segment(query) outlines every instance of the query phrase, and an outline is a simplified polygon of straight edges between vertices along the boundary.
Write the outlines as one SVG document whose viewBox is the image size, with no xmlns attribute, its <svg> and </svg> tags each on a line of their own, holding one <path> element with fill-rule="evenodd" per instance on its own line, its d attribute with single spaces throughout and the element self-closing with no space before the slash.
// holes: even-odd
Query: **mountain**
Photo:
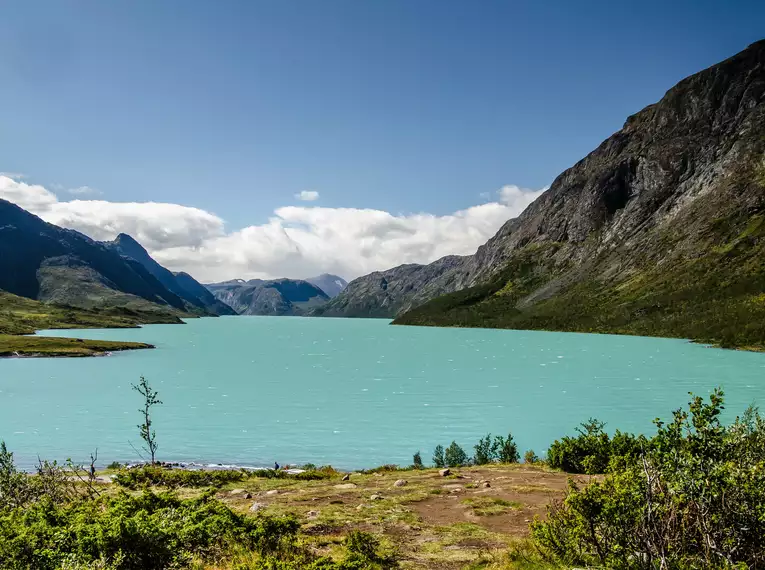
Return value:
<svg viewBox="0 0 765 570">
<path fill-rule="evenodd" d="M 384 271 L 372 273 L 354 280 L 349 283 L 343 292 L 324 305 L 316 308 L 311 312 L 314 316 L 391 318 L 438 295 L 454 290 L 449 280 L 443 277 L 450 274 L 463 263 L 465 258 L 457 256 L 448 256 L 428 265 L 408 264 Z"/>
<path fill-rule="evenodd" d="M 304 315 L 311 309 L 327 302 L 329 298 L 327 294 L 318 287 L 306 281 L 286 279 L 268 280 L 253 279 L 248 281 L 235 280 L 205 285 L 215 297 L 235 310 L 238 314 L 249 315 Z"/>
<path fill-rule="evenodd" d="M 136 240 L 127 234 L 120 233 L 115 240 L 108 242 L 101 242 L 107 247 L 117 252 L 121 255 L 137 261 L 167 289 L 191 305 L 189 309 L 193 311 L 196 309 L 206 313 L 217 315 L 234 315 L 235 311 L 222 302 L 218 300 L 203 286 L 186 273 L 173 273 L 156 262 Z"/>
<path fill-rule="evenodd" d="M 25 298 L 86 309 L 112 310 L 116 314 L 122 314 L 134 322 L 179 322 L 178 316 L 186 314 L 187 303 L 175 293 L 169 290 L 141 264 L 133 259 L 124 257 L 112 249 L 76 231 L 64 229 L 48 223 L 12 203 L 0 199 L 0 289 Z"/>
<path fill-rule="evenodd" d="M 399 324 L 473 326 L 621 333 L 691 338 L 731 346 L 765 345 L 765 103 L 765 41 L 759 41 L 733 57 L 681 81 L 658 102 L 629 117 L 623 127 L 582 160 L 559 176 L 547 191 L 516 218 L 509 221 L 478 251 L 445 271 L 436 271 L 433 280 L 422 280 L 426 266 L 396 286 L 404 295 L 384 302 Z M 331 303 L 337 307 L 358 290 L 371 275 L 355 281 Z M 450 293 L 419 304 L 422 299 L 441 292 Z M 379 291 L 368 301 L 378 310 Z M 429 288 L 426 294 L 410 293 L 419 287 Z"/>
<path fill-rule="evenodd" d="M 325 273 L 315 277 L 304 279 L 308 282 L 318 287 L 327 294 L 330 298 L 334 298 L 343 291 L 348 284 L 348 282 L 339 276 Z"/>
</svg>

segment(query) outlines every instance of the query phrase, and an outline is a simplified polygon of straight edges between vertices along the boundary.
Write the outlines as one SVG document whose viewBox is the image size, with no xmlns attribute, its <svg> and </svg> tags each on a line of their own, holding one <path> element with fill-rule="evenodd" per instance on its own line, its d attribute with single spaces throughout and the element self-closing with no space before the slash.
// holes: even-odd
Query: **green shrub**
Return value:
<svg viewBox="0 0 765 570">
<path fill-rule="evenodd" d="M 444 456 L 444 463 L 446 467 L 457 467 L 467 465 L 470 460 L 464 450 L 454 441 L 453 441 L 445 451 Z"/>
<path fill-rule="evenodd" d="M 592 418 L 577 428 L 578 435 L 574 437 L 567 436 L 555 441 L 550 447 L 547 454 L 549 466 L 571 473 L 598 474 L 607 472 L 612 461 L 620 462 L 629 461 L 640 455 L 645 447 L 651 444 L 645 437 L 621 432 L 617 430 L 612 439 L 604 430 L 605 424 Z"/>
<path fill-rule="evenodd" d="M 505 464 L 514 463 L 518 463 L 520 458 L 517 446 L 513 438 L 512 434 L 508 433 L 507 439 L 502 436 L 496 436 L 493 445 L 493 453 L 497 462 Z"/>
<path fill-rule="evenodd" d="M 121 486 L 132 489 L 141 488 L 147 486 L 161 486 L 171 488 L 221 487 L 229 483 L 240 482 L 252 477 L 306 480 L 320 480 L 332 478 L 338 474 L 333 468 L 327 466 L 311 471 L 305 471 L 301 473 L 291 474 L 281 470 L 264 469 L 258 470 L 197 470 L 169 469 L 157 466 L 146 465 L 141 467 L 121 470 L 113 476 L 113 480 Z"/>
<path fill-rule="evenodd" d="M 0 557 L 4 568 L 34 568 L 38 570 L 53 570 L 64 564 L 89 564 L 106 561 L 115 570 L 161 569 L 188 565 L 192 559 L 216 559 L 234 544 L 267 555 L 290 549 L 294 543 L 299 524 L 294 518 L 249 517 L 236 513 L 207 493 L 198 499 L 182 500 L 170 494 L 145 491 L 141 495 L 131 496 L 123 492 L 114 497 L 80 500 L 58 505 L 45 497 L 24 508 L 7 509 L 0 514 Z"/>
<path fill-rule="evenodd" d="M 621 456 L 613 455 L 610 464 L 610 473 L 603 479 L 580 489 L 573 485 L 564 500 L 550 506 L 547 521 L 532 524 L 532 535 L 539 549 L 549 558 L 565 565 L 608 567 L 616 569 L 649 568 L 757 568 L 765 566 L 765 422 L 756 409 L 750 409 L 730 427 L 723 426 L 719 419 L 723 406 L 723 393 L 717 389 L 706 403 L 701 397 L 692 397 L 687 410 L 676 410 L 669 424 L 656 420 L 657 434 L 649 441 L 639 442 L 640 451 L 636 451 L 635 441 L 626 436 L 618 445 Z"/>
<path fill-rule="evenodd" d="M 445 467 L 445 460 L 444 449 L 441 445 L 437 445 L 434 450 L 433 457 L 433 463 L 436 468 L 441 468 Z"/>
<path fill-rule="evenodd" d="M 524 457 L 524 463 L 529 464 L 539 463 L 539 458 L 535 453 L 533 450 L 529 450 L 525 452 Z"/>
<path fill-rule="evenodd" d="M 420 451 L 417 451 L 413 456 L 413 465 L 414 469 L 422 469 L 424 468 L 421 456 Z"/>
<path fill-rule="evenodd" d="M 483 465 L 491 463 L 495 460 L 495 451 L 492 444 L 491 438 L 491 434 L 490 434 L 479 440 L 479 441 L 474 447 L 474 454 L 473 461 L 475 465 Z"/>
</svg>

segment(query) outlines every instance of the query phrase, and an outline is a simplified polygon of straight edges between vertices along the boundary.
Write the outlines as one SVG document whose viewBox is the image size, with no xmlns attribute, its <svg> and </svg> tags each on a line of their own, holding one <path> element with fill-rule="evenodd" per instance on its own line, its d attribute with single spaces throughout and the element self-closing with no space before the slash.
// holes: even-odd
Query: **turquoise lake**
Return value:
<svg viewBox="0 0 765 570">
<path fill-rule="evenodd" d="M 154 413 L 160 459 L 259 466 L 311 462 L 345 468 L 364 468 L 386 463 L 408 464 L 417 449 L 429 463 L 434 446 L 455 440 L 469 451 L 481 435 L 512 432 L 522 451 L 532 448 L 541 456 L 551 442 L 592 416 L 607 422 L 607 428 L 652 433 L 652 418 L 665 418 L 688 400 L 688 392 L 706 395 L 717 385 L 725 388 L 728 421 L 750 404 L 765 403 L 765 355 L 714 349 L 679 340 L 604 335 L 473 329 L 445 329 L 389 326 L 386 321 L 276 317 L 225 317 L 191 320 L 185 325 L 156 325 L 124 330 L 50 331 L 40 334 L 149 342 L 158 349 L 120 353 L 102 358 L 0 360 L 0 433 L 21 466 L 30 467 L 38 458 L 84 460 L 98 447 L 100 463 L 139 460 L 131 445 L 140 446 L 136 428 L 140 398 L 129 386 L 144 374 L 159 392 L 164 403 Z"/>
</svg>

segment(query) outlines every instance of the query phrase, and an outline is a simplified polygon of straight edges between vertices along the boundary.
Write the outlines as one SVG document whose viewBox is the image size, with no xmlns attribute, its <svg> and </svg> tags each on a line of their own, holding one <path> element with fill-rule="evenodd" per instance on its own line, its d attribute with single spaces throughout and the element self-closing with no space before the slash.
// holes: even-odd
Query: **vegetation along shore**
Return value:
<svg viewBox="0 0 765 570">
<path fill-rule="evenodd" d="M 659 568 L 755 568 L 765 564 L 765 420 L 751 407 L 730 425 L 720 423 L 724 395 L 717 389 L 706 399 L 694 397 L 666 421 L 656 420 L 656 433 L 650 437 L 619 432 L 609 434 L 596 419 L 583 423 L 575 434 L 552 442 L 542 461 L 533 451 L 526 451 L 523 464 L 512 435 L 483 438 L 468 452 L 456 443 L 436 446 L 430 461 L 415 452 L 411 466 L 390 465 L 344 474 L 328 466 L 305 465 L 301 470 L 268 469 L 186 470 L 155 463 L 160 445 L 151 420 L 151 409 L 162 401 L 144 378 L 134 388 L 143 398 L 139 431 L 147 463 L 129 468 L 115 463 L 99 474 L 95 470 L 96 451 L 89 468 L 40 460 L 35 477 L 19 471 L 4 443 L 0 444 L 0 568 L 154 569 L 174 568 L 258 570 L 317 569 L 333 570 L 403 568 L 442 569 Z"/>
</svg>

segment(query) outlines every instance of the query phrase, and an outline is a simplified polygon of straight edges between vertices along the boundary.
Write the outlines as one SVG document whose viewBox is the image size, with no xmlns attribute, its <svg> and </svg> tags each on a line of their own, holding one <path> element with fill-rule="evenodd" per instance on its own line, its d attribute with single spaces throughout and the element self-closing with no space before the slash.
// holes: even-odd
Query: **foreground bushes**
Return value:
<svg viewBox="0 0 765 570">
<path fill-rule="evenodd" d="M 628 459 L 639 455 L 649 442 L 644 437 L 616 431 L 612 438 L 604 430 L 605 424 L 594 419 L 590 419 L 577 428 L 578 435 L 574 437 L 567 436 L 555 441 L 550 447 L 547 454 L 547 460 L 550 467 L 563 470 L 569 473 L 586 474 L 601 474 L 607 471 L 612 460 Z"/>
<path fill-rule="evenodd" d="M 123 492 L 112 498 L 89 499 L 58 504 L 46 497 L 24 508 L 6 509 L 0 515 L 0 560 L 5 568 L 32 568 L 43 570 L 59 568 L 65 561 L 84 564 L 106 561 L 116 569 L 155 569 L 187 565 L 195 557 L 206 559 L 217 559 L 233 544 L 271 554 L 287 547 L 300 526 L 294 518 L 255 518 L 237 514 L 208 494 L 196 499 L 182 500 L 168 494 L 157 494 L 147 491 L 135 498 Z"/>
<path fill-rule="evenodd" d="M 765 566 L 765 422 L 756 409 L 750 409 L 731 426 L 725 427 L 719 421 L 723 400 L 721 391 L 714 391 L 708 403 L 696 396 L 690 401 L 688 411 L 677 410 L 668 424 L 657 421 L 657 435 L 635 446 L 627 445 L 628 453 L 610 461 L 610 472 L 602 482 L 595 482 L 582 489 L 572 485 L 565 500 L 552 504 L 547 522 L 535 522 L 532 526 L 532 536 L 541 550 L 550 558 L 567 565 L 595 566 L 620 569 L 687 568 L 759 568 Z M 601 443 L 605 441 L 598 432 L 585 435 L 585 444 L 591 444 L 590 437 Z M 597 452 L 585 457 L 601 458 Z"/>
<path fill-rule="evenodd" d="M 330 467 L 324 467 L 293 474 L 280 470 L 265 469 L 261 470 L 197 470 L 169 469 L 158 466 L 145 465 L 141 467 L 121 470 L 113 476 L 113 480 L 121 486 L 132 489 L 148 486 L 159 486 L 171 488 L 188 487 L 219 487 L 232 482 L 240 482 L 252 477 L 306 480 L 316 480 L 327 479 L 337 475 L 336 471 Z"/>
</svg>

